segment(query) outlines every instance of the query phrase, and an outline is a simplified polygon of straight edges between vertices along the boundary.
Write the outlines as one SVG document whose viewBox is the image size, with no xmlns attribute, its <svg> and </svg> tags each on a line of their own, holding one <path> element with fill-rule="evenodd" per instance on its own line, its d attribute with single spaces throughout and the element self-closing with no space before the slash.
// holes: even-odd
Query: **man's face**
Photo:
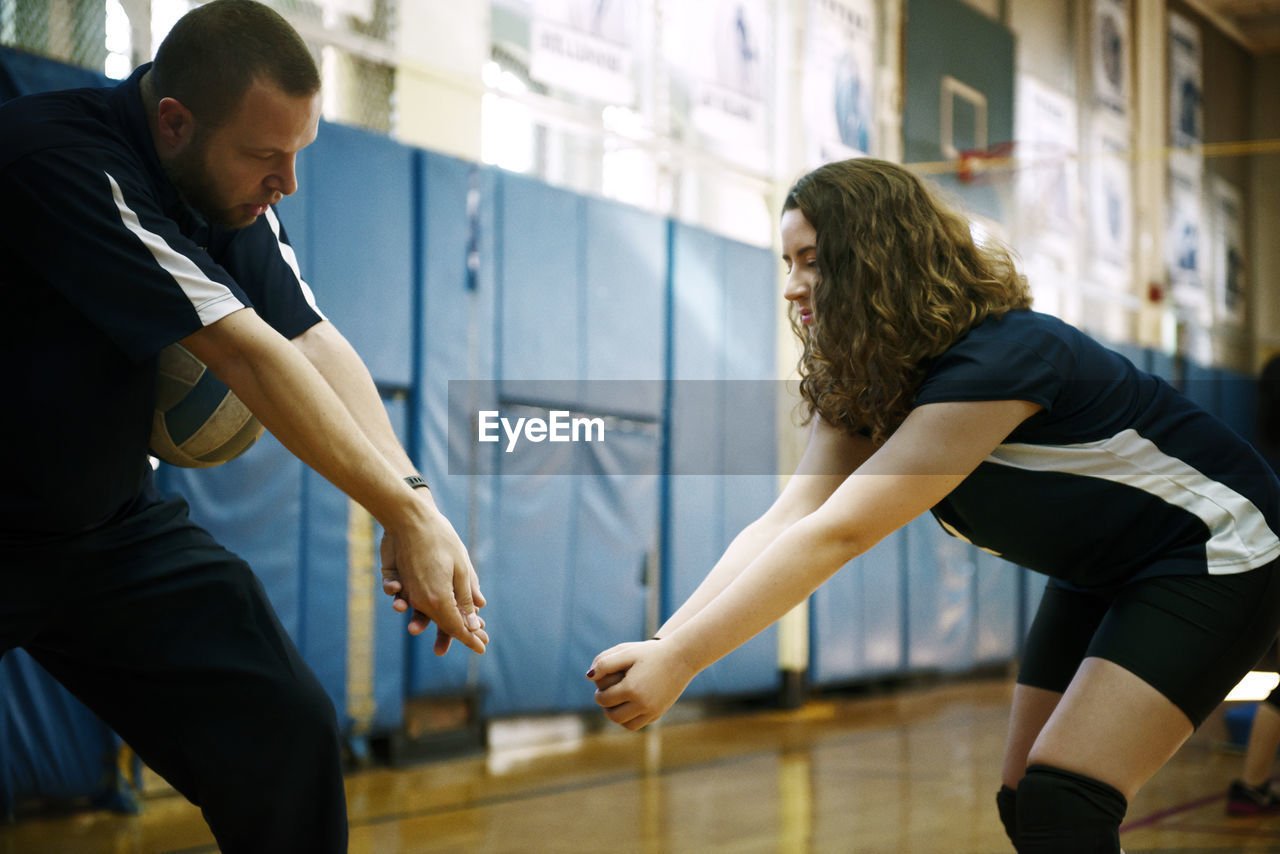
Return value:
<svg viewBox="0 0 1280 854">
<path fill-rule="evenodd" d="M 215 225 L 227 228 L 242 228 L 252 224 L 271 205 L 298 189 L 295 169 L 296 153 L 316 138 L 321 105 L 320 93 L 302 97 L 287 95 L 273 85 L 258 80 L 253 83 L 228 121 L 218 128 L 201 130 L 198 123 L 192 140 L 166 164 L 168 175 L 187 203 Z"/>
</svg>

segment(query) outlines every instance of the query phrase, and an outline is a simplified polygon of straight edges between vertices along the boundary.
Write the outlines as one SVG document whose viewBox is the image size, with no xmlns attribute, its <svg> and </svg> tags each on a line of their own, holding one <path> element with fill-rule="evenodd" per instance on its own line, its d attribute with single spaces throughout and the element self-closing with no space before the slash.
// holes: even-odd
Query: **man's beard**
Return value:
<svg viewBox="0 0 1280 854">
<path fill-rule="evenodd" d="M 235 206 L 226 206 L 206 165 L 207 144 L 198 138 L 193 140 L 181 153 L 171 158 L 164 168 L 171 182 L 188 205 L 199 213 L 214 226 L 230 229 L 244 228 L 252 224 L 256 218 L 247 216 Z"/>
</svg>

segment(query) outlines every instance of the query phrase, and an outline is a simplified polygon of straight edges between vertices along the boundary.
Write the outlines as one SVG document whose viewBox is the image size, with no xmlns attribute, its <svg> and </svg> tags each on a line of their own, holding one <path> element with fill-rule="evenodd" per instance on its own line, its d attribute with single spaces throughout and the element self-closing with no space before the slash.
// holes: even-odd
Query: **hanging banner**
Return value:
<svg viewBox="0 0 1280 854">
<path fill-rule="evenodd" d="M 1169 13 L 1169 93 L 1170 141 L 1174 147 L 1184 148 L 1200 144 L 1203 139 L 1202 76 L 1202 54 L 1199 28 L 1191 20 L 1175 13 Z"/>
<path fill-rule="evenodd" d="M 639 0 L 534 0 L 530 28 L 530 77 L 548 86 L 611 104 L 630 106 L 635 103 L 634 54 L 632 42 L 639 30 Z"/>
<path fill-rule="evenodd" d="M 1214 176 L 1212 187 L 1214 265 L 1213 280 L 1215 319 L 1219 322 L 1242 327 L 1245 317 L 1245 287 L 1242 220 L 1243 200 L 1240 189 L 1224 179 Z"/>
<path fill-rule="evenodd" d="M 1132 273 L 1133 229 L 1133 204 L 1131 187 L 1130 132 L 1127 123 L 1116 119 L 1108 120 L 1095 116 L 1087 166 L 1089 187 L 1089 222 L 1094 276 L 1101 281 L 1128 287 Z"/>
<path fill-rule="evenodd" d="M 1038 255 L 1050 259 L 1063 274 L 1069 277 L 1075 274 L 1079 255 L 1077 247 L 1078 223 L 1077 109 L 1073 98 L 1024 74 L 1017 79 L 1016 134 L 1017 141 L 1015 182 L 1016 206 L 1012 235 L 1017 250 L 1025 256 Z"/>
<path fill-rule="evenodd" d="M 1169 182 L 1168 199 L 1169 221 L 1166 239 L 1169 279 L 1174 303 L 1203 322 L 1209 322 L 1209 308 L 1204 289 L 1204 235 L 1201 212 L 1201 182 L 1202 162 L 1200 156 L 1174 150 L 1169 157 Z"/>
<path fill-rule="evenodd" d="M 769 22 L 765 0 L 703 0 L 705 2 L 672 4 L 664 9 L 664 37 L 670 63 L 681 71 L 688 105 L 688 122 L 706 139 L 715 142 L 717 152 L 739 162 L 763 169 L 767 166 L 766 95 L 771 49 Z"/>
<path fill-rule="evenodd" d="M 807 139 L 807 160 L 810 168 L 829 162 L 871 153 L 874 142 L 875 102 L 875 5 L 873 0 L 809 0 L 802 84 L 802 107 Z"/>
<path fill-rule="evenodd" d="M 1092 47 L 1092 57 L 1094 101 L 1099 106 L 1115 114 L 1126 117 L 1129 113 L 1130 91 L 1130 39 L 1128 19 L 1128 5 L 1126 0 L 1095 0 L 1094 9 Z"/>
</svg>

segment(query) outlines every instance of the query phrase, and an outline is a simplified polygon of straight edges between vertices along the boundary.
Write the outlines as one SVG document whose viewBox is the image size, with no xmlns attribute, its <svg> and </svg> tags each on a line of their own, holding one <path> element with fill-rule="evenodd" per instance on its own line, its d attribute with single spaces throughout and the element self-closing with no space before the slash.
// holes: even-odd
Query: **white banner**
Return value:
<svg viewBox="0 0 1280 854">
<path fill-rule="evenodd" d="M 1246 286 L 1243 261 L 1244 256 L 1242 223 L 1243 199 L 1239 188 L 1222 178 L 1215 175 L 1212 184 L 1213 252 L 1214 262 L 1213 283 L 1216 321 L 1237 326 L 1244 325 Z"/>
<path fill-rule="evenodd" d="M 802 84 L 802 107 L 807 141 L 807 161 L 811 168 L 828 162 L 871 153 L 874 145 L 875 99 L 875 5 L 873 0 L 809 0 Z"/>
<path fill-rule="evenodd" d="M 1019 252 L 1025 256 L 1035 254 L 1051 257 L 1065 275 L 1073 275 L 1077 266 L 1078 207 L 1077 108 L 1073 98 L 1024 74 L 1017 79 L 1016 129 L 1015 224 L 1012 234 Z"/>
<path fill-rule="evenodd" d="M 1170 139 L 1173 146 L 1182 148 L 1199 144 L 1203 138 L 1202 75 L 1202 57 L 1200 33 L 1196 24 L 1189 19 L 1175 13 L 1169 13 L 1169 97 Z"/>
<path fill-rule="evenodd" d="M 531 25 L 530 54 L 530 76 L 543 84 L 611 104 L 630 106 L 635 103 L 634 52 L 631 43 L 638 33 L 639 0 L 534 0 Z"/>
<path fill-rule="evenodd" d="M 1205 238 L 1201 212 L 1202 161 L 1199 156 L 1173 150 L 1169 158 L 1169 186 L 1168 195 L 1169 223 L 1166 237 L 1167 261 L 1173 300 L 1175 304 L 1192 312 L 1202 322 L 1207 323 L 1211 320 L 1204 287 L 1205 269 Z"/>
<path fill-rule="evenodd" d="M 1129 113 L 1130 93 L 1130 39 L 1127 0 L 1094 0 L 1094 27 L 1092 45 L 1093 90 L 1095 103 L 1116 114 L 1127 117 Z"/>
<path fill-rule="evenodd" d="M 701 0 L 697 3 L 685 2 L 664 6 L 664 38 L 669 62 L 683 72 L 691 126 L 716 143 L 718 151 L 735 160 L 762 168 L 766 166 L 768 61 L 771 54 L 771 30 L 765 0 Z"/>
<path fill-rule="evenodd" d="M 1088 161 L 1089 207 L 1088 214 L 1092 247 L 1093 275 L 1106 282 L 1128 286 L 1132 273 L 1133 231 L 1134 214 L 1131 185 L 1132 167 L 1129 159 L 1131 150 L 1130 133 L 1127 123 L 1117 120 L 1108 121 L 1095 117 Z"/>
</svg>

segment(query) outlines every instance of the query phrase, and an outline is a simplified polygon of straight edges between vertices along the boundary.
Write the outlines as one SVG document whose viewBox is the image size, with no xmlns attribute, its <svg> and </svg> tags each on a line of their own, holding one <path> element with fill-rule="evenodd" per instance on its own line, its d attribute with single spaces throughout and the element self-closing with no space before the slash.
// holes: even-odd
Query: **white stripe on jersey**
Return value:
<svg viewBox="0 0 1280 854">
<path fill-rule="evenodd" d="M 1089 443 L 1055 446 L 1010 443 L 998 446 L 988 458 L 988 462 L 1031 471 L 1054 472 L 1098 478 L 1136 488 L 1192 513 L 1203 521 L 1211 532 L 1206 546 L 1208 570 L 1211 574 L 1230 574 L 1263 566 L 1280 555 L 1280 538 L 1268 527 L 1264 516 L 1254 504 L 1245 497 L 1180 460 L 1166 454 L 1156 445 L 1132 429 L 1127 429 L 1108 439 Z"/>
<path fill-rule="evenodd" d="M 138 237 L 150 252 L 159 266 L 171 276 L 187 297 L 203 325 L 208 326 L 245 306 L 227 287 L 209 278 L 190 258 L 175 250 L 159 235 L 146 229 L 141 223 L 136 213 L 129 207 L 117 182 L 109 173 L 105 173 L 110 183 L 114 199 L 122 221 L 126 228 Z"/>
<path fill-rule="evenodd" d="M 309 306 L 322 318 L 327 319 L 318 306 L 311 288 L 302 278 L 294 249 L 280 238 L 280 223 L 272 208 L 268 207 L 265 215 L 277 242 L 278 247 L 282 257 L 294 274 L 300 287 L 302 293 Z"/>
</svg>

